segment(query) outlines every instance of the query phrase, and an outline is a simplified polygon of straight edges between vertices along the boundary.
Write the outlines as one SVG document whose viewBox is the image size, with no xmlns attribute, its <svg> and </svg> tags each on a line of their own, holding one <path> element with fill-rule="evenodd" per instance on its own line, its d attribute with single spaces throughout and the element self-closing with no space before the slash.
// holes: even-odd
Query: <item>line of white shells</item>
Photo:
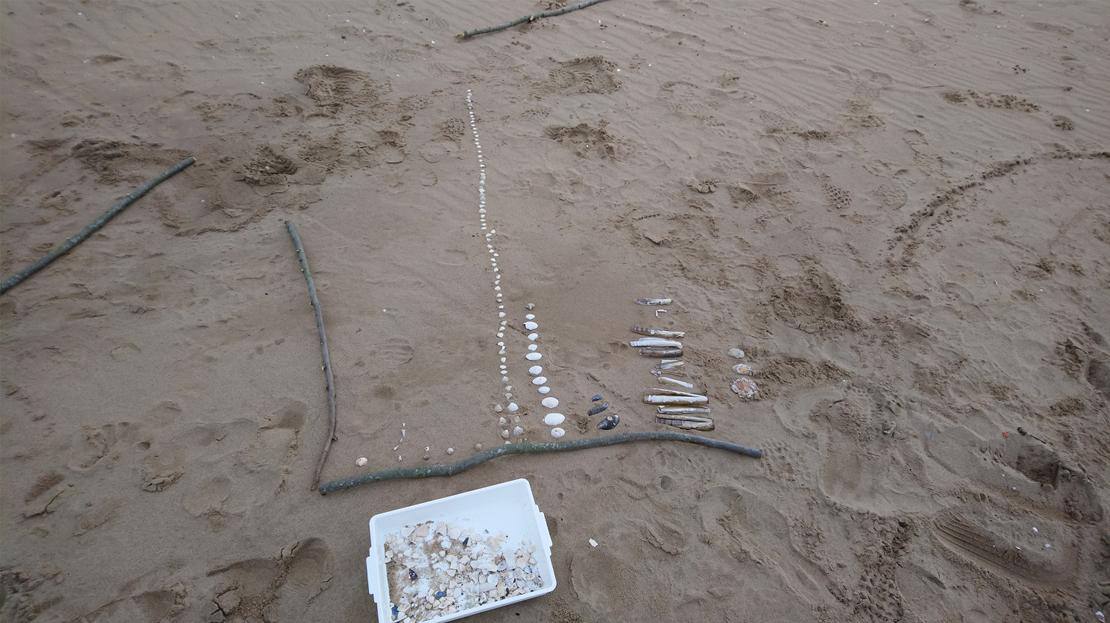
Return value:
<svg viewBox="0 0 1110 623">
<path fill-rule="evenodd" d="M 512 387 L 507 363 L 508 353 L 505 337 L 507 324 L 501 280 L 501 271 L 498 263 L 499 255 L 494 245 L 494 236 L 497 230 L 490 227 L 487 221 L 486 166 L 476 122 L 472 92 L 468 89 L 466 97 L 470 125 L 477 154 L 479 169 L 479 182 L 478 186 L 479 200 L 478 211 L 480 230 L 483 234 L 493 275 L 493 286 L 498 313 L 497 342 L 499 361 L 498 373 L 503 387 L 503 393 L 508 405 L 503 409 L 514 415 L 519 409 L 519 405 L 513 401 Z M 517 425 L 511 432 L 507 429 L 502 430 L 502 437 L 507 439 L 510 435 L 518 436 L 523 434 L 523 428 Z M 509 423 L 503 416 L 498 422 L 504 427 Z M 502 411 L 499 404 L 497 411 Z M 513 419 L 519 421 L 518 417 Z"/>
<path fill-rule="evenodd" d="M 539 325 L 534 314 L 528 312 L 525 316 L 524 328 L 528 331 L 527 337 L 529 341 L 528 350 L 525 359 L 534 363 L 527 371 L 532 378 L 532 384 L 537 387 L 537 391 L 544 397 L 541 401 L 541 405 L 547 409 L 554 409 L 558 407 L 559 401 L 556 397 L 549 395 L 552 391 L 548 383 L 547 377 L 543 376 L 543 366 L 535 362 L 542 360 L 543 356 L 539 351 L 538 341 L 540 337 L 538 331 Z M 553 427 L 550 432 L 551 436 L 555 438 L 560 438 L 564 436 L 566 431 L 560 426 L 566 419 L 563 414 L 556 412 L 547 412 L 542 421 L 547 425 Z M 528 303 L 527 308 L 532 311 L 534 305 Z"/>
</svg>

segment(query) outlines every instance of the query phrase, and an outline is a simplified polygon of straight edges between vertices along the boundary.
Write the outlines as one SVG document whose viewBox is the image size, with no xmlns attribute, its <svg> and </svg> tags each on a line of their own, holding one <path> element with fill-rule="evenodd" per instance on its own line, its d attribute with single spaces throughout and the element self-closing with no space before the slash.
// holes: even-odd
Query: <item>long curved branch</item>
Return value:
<svg viewBox="0 0 1110 623">
<path fill-rule="evenodd" d="M 158 185 L 193 164 L 196 160 L 191 156 L 182 160 L 156 177 L 146 182 L 138 188 L 122 198 L 108 210 L 73 236 L 67 239 L 44 256 L 23 269 L 0 282 L 0 296 L 71 250 L 105 225 L 112 219 Z"/>
<path fill-rule="evenodd" d="M 538 454 L 609 446 L 623 443 L 647 441 L 673 441 L 690 443 L 723 450 L 754 458 L 761 458 L 763 454 L 761 450 L 750 448 L 730 442 L 684 433 L 660 431 L 629 432 L 564 442 L 527 442 L 503 445 L 480 452 L 466 459 L 453 463 L 407 468 L 393 468 L 367 474 L 334 480 L 323 484 L 318 488 L 322 495 L 380 481 L 391 480 L 452 476 L 502 456 L 518 454 Z"/>
<path fill-rule="evenodd" d="M 292 222 L 286 220 L 286 227 L 291 239 L 303 274 L 305 278 L 319 336 L 322 354 L 323 368 L 326 384 L 328 404 L 329 427 L 328 436 L 318 460 L 315 470 L 311 489 L 316 489 L 319 484 L 320 476 L 329 454 L 332 443 L 336 440 L 337 416 L 334 378 L 330 360 L 330 355 L 321 306 L 317 294 L 316 288 L 302 243 L 296 227 Z"/>
</svg>

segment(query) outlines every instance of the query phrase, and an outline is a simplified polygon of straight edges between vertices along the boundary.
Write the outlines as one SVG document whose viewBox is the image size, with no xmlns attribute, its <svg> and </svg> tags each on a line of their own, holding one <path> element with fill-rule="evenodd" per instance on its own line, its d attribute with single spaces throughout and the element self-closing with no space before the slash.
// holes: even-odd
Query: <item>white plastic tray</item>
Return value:
<svg viewBox="0 0 1110 623">
<path fill-rule="evenodd" d="M 385 567 L 383 546 L 388 535 L 400 531 L 405 526 L 427 521 L 446 521 L 452 524 L 508 535 L 508 545 L 517 545 L 526 541 L 536 545 L 536 557 L 543 585 L 531 592 L 448 614 L 421 623 L 445 623 L 550 593 L 557 587 L 551 557 L 552 542 L 544 515 L 535 503 L 529 483 L 525 478 L 511 481 L 375 515 L 369 520 L 370 548 L 366 563 L 369 592 L 375 600 L 379 623 L 388 623 L 392 621 L 387 572 Z"/>
</svg>

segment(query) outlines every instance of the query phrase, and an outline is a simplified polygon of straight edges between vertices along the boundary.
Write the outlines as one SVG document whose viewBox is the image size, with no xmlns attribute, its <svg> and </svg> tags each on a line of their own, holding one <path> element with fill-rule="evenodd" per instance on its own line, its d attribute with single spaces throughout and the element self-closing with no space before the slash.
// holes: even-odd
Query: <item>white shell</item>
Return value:
<svg viewBox="0 0 1110 623">
<path fill-rule="evenodd" d="M 542 395 L 546 395 L 547 394 L 551 391 L 550 387 L 545 385 L 538 388 L 538 392 Z"/>
<path fill-rule="evenodd" d="M 512 431 L 512 435 L 515 436 L 519 436 L 523 435 L 525 431 L 524 430 L 521 426 L 515 426 Z"/>
<path fill-rule="evenodd" d="M 497 404 L 496 406 L 495 404 L 494 410 L 495 412 L 500 413 L 504 410 L 503 406 L 501 404 Z"/>
<path fill-rule="evenodd" d="M 529 333 L 527 337 L 530 341 L 534 341 L 538 339 L 539 338 L 539 334 L 534 332 L 533 333 Z"/>
<path fill-rule="evenodd" d="M 543 371 L 543 367 L 539 365 L 535 365 L 528 368 L 528 373 L 533 376 L 539 375 Z"/>
<path fill-rule="evenodd" d="M 542 376 L 538 376 L 532 379 L 532 384 L 537 385 L 542 385 L 546 383 L 547 379 L 546 377 Z"/>
<path fill-rule="evenodd" d="M 534 352 L 538 350 L 538 345 L 533 343 L 529 344 L 527 348 L 529 352 Z"/>
<path fill-rule="evenodd" d="M 525 320 L 534 320 L 535 318 L 534 314 L 533 314 L 530 313 L 525 315 Z"/>
<path fill-rule="evenodd" d="M 560 438 L 564 436 L 566 431 L 562 428 L 557 427 L 551 429 L 550 433 L 553 438 Z"/>
<path fill-rule="evenodd" d="M 518 411 L 519 410 L 519 406 L 514 402 L 510 402 L 507 407 L 506 410 L 510 413 L 514 413 Z"/>
<path fill-rule="evenodd" d="M 552 426 L 557 426 L 563 423 L 566 419 L 564 415 L 560 413 L 556 413 L 552 412 L 554 413 L 549 413 L 543 418 L 543 422 L 547 425 Z"/>
<path fill-rule="evenodd" d="M 559 399 L 552 397 L 545 397 L 541 402 L 542 405 L 547 408 L 556 408 L 559 404 Z"/>
<path fill-rule="evenodd" d="M 528 321 L 524 323 L 524 327 L 529 331 L 533 331 L 537 329 L 539 325 L 535 322 L 531 321 Z"/>
<path fill-rule="evenodd" d="M 530 352 L 526 354 L 525 358 L 530 361 L 537 361 L 542 359 L 542 354 L 538 352 Z"/>
<path fill-rule="evenodd" d="M 368 459 L 365 457 L 361 457 L 356 460 L 356 465 L 360 467 L 364 466 L 368 463 Z"/>
</svg>

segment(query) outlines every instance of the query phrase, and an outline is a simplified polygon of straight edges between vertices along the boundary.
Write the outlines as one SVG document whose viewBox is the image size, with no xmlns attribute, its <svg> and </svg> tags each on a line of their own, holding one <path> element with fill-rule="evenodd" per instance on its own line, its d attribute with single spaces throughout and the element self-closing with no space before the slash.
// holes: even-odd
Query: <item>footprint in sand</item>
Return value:
<svg viewBox="0 0 1110 623">
<path fill-rule="evenodd" d="M 258 558 L 239 561 L 209 571 L 207 575 L 218 579 L 217 587 L 210 597 L 210 614 L 230 620 L 300 621 L 313 620 L 307 614 L 313 599 L 328 588 L 333 576 L 334 556 L 326 543 L 318 538 L 308 538 L 282 550 L 276 558 Z"/>
</svg>

